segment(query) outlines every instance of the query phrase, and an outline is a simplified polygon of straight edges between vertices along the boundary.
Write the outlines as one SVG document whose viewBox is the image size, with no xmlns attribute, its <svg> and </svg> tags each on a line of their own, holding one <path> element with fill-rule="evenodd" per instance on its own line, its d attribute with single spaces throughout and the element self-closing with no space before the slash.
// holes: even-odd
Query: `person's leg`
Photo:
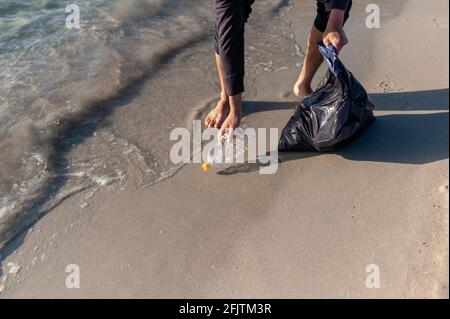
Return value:
<svg viewBox="0 0 450 319">
<path fill-rule="evenodd" d="M 322 40 L 327 27 L 330 16 L 331 5 L 331 1 L 317 1 L 317 15 L 315 19 L 314 24 L 309 35 L 307 51 L 302 69 L 298 79 L 294 86 L 294 94 L 301 100 L 312 93 L 312 81 L 319 68 L 323 61 L 323 58 L 318 48 L 317 43 Z M 349 17 L 349 16 L 352 5 L 352 1 L 350 0 L 347 4 L 347 9 L 344 18 L 344 24 Z"/>
<path fill-rule="evenodd" d="M 301 72 L 297 81 L 294 86 L 294 93 L 300 100 L 309 95 L 313 92 L 312 87 L 312 81 L 317 71 L 323 62 L 323 58 L 318 48 L 317 43 L 323 38 L 323 33 L 313 26 L 310 32 L 308 41 L 307 50 L 305 58 Z"/>
<path fill-rule="evenodd" d="M 205 121 L 208 127 L 221 127 L 222 133 L 227 129 L 233 129 L 239 126 L 242 115 L 242 94 L 244 90 L 244 27 L 251 10 L 251 4 L 255 1 L 251 0 L 242 1 L 240 0 L 216 0 L 216 46 L 216 52 L 219 57 L 218 62 L 219 76 L 221 79 L 222 92 L 224 87 L 228 98 L 227 103 L 222 99 L 217 108 L 210 113 Z M 225 121 L 221 123 L 227 108 L 229 108 L 229 112 Z M 212 116 L 215 120 L 210 120 Z"/>
<path fill-rule="evenodd" d="M 228 114 L 229 110 L 229 99 L 226 91 L 225 84 L 225 80 L 222 67 L 222 63 L 221 58 L 219 54 L 215 53 L 215 59 L 218 73 L 220 82 L 221 89 L 220 98 L 216 106 L 206 117 L 203 124 L 207 127 L 211 127 L 220 128 L 222 125 L 224 120 Z"/>
<path fill-rule="evenodd" d="M 220 134 L 228 133 L 235 129 L 235 128 L 239 127 L 243 114 L 242 108 L 243 82 L 243 77 L 245 71 L 242 75 L 242 90 L 232 90 L 237 93 L 229 94 L 228 98 L 230 110 L 228 115 L 221 127 Z M 239 43 L 236 47 L 237 52 L 241 52 L 238 55 L 240 60 L 235 64 L 239 66 L 238 69 L 245 70 L 244 61 L 244 37 L 245 25 L 249 18 L 252 11 L 252 6 L 255 1 L 253 0 L 245 0 L 240 2 L 241 4 L 240 12 L 241 14 L 241 22 L 243 22 L 240 26 L 236 31 L 242 36 L 239 41 Z"/>
</svg>

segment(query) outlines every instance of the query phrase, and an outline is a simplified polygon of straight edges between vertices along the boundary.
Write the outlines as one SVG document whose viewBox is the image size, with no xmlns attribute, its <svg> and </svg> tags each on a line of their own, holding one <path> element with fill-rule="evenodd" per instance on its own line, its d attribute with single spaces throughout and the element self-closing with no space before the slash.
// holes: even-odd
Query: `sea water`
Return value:
<svg viewBox="0 0 450 319">
<path fill-rule="evenodd" d="M 80 28 L 68 28 L 66 7 L 74 2 L 62 0 L 0 0 L 0 247 L 71 195 L 83 190 L 118 185 L 122 187 L 141 187 L 152 185 L 171 176 L 181 168 L 170 162 L 170 131 L 176 127 L 191 127 L 188 122 L 194 118 L 202 116 L 214 103 L 220 91 L 214 63 L 213 39 L 214 25 L 214 0 L 76 0 L 80 9 Z M 295 68 L 300 60 L 289 24 L 283 13 L 289 6 L 285 0 L 257 0 L 247 30 L 246 67 L 247 98 L 254 93 L 253 79 L 260 73 Z"/>
</svg>

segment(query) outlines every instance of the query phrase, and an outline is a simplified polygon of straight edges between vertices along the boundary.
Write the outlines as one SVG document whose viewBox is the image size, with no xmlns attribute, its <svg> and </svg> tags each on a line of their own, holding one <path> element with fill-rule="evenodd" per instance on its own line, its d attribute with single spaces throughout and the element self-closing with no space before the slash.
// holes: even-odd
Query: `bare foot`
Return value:
<svg viewBox="0 0 450 319">
<path fill-rule="evenodd" d="M 230 111 L 230 112 L 224 122 L 220 129 L 220 135 L 222 136 L 225 134 L 229 134 L 235 129 L 239 127 L 242 117 L 242 112 L 240 111 Z"/>
<path fill-rule="evenodd" d="M 209 113 L 206 117 L 204 121 L 204 125 L 208 128 L 220 128 L 230 108 L 229 104 L 228 97 L 226 98 L 221 98 L 214 109 L 211 111 Z"/>
<path fill-rule="evenodd" d="M 306 84 L 299 79 L 295 85 L 293 90 L 295 95 L 300 99 L 300 102 L 302 100 L 313 93 L 313 91 L 310 84 Z"/>
</svg>

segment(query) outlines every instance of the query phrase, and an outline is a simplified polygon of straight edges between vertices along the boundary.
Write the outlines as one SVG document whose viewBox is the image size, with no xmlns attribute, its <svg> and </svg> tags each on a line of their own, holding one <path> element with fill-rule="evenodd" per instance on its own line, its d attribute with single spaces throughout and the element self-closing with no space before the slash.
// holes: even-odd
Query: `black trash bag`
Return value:
<svg viewBox="0 0 450 319">
<path fill-rule="evenodd" d="M 319 43 L 319 49 L 330 67 L 326 75 L 316 90 L 302 101 L 282 132 L 278 147 L 280 152 L 297 151 L 317 151 L 321 152 L 333 150 L 347 143 L 359 135 L 374 119 L 373 111 L 375 107 L 370 100 L 366 91 L 351 72 L 347 70 L 338 57 L 337 51 L 332 45 L 325 47 L 323 43 Z"/>
</svg>

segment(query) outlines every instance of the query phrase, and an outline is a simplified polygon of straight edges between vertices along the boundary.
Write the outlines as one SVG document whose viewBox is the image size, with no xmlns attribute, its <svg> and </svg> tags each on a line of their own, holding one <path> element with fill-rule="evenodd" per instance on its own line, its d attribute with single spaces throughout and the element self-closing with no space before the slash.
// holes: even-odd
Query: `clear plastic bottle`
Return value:
<svg viewBox="0 0 450 319">
<path fill-rule="evenodd" d="M 218 147 L 214 150 L 213 148 L 207 156 L 207 160 L 202 166 L 203 170 L 207 172 L 212 168 L 219 169 L 226 164 L 234 163 L 243 156 L 246 150 L 244 136 L 235 131 L 230 139 L 228 135 L 224 135 L 218 138 Z"/>
</svg>

